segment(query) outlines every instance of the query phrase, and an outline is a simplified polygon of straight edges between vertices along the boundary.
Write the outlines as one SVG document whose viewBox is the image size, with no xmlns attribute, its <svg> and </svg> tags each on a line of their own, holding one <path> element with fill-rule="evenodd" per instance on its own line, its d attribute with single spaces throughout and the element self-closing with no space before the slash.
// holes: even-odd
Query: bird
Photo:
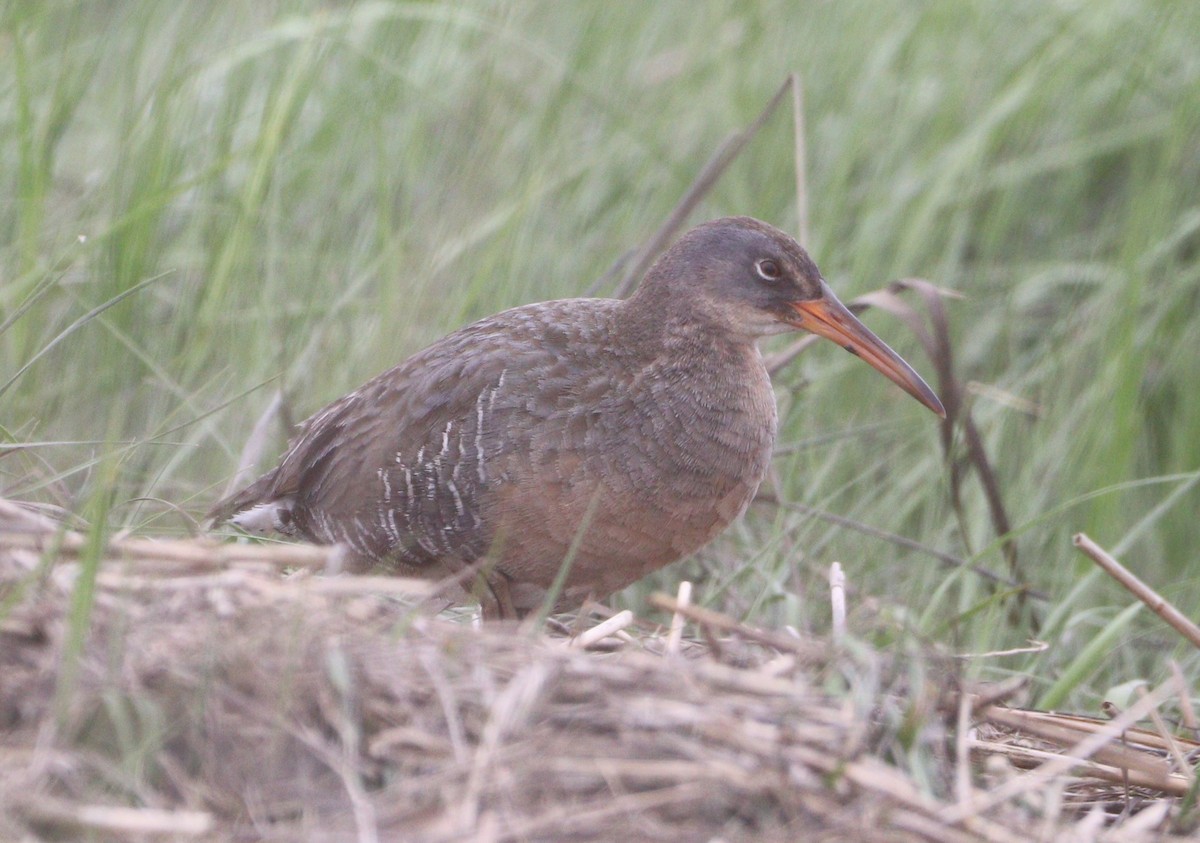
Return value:
<svg viewBox="0 0 1200 843">
<path fill-rule="evenodd" d="M 456 330 L 302 421 L 277 466 L 211 508 L 213 525 L 228 521 L 248 532 L 277 532 L 325 545 L 341 544 L 350 569 L 438 579 L 456 585 L 450 601 L 478 601 L 486 618 L 519 618 L 548 604 L 558 612 L 602 599 L 708 544 L 746 510 L 768 471 L 777 432 L 777 406 L 758 340 L 798 329 L 827 338 L 868 363 L 943 419 L 944 407 L 925 381 L 839 301 L 806 251 L 790 235 L 767 223 L 745 216 L 715 219 L 688 230 L 657 259 L 629 298 L 572 298 L 517 306 Z"/>
</svg>

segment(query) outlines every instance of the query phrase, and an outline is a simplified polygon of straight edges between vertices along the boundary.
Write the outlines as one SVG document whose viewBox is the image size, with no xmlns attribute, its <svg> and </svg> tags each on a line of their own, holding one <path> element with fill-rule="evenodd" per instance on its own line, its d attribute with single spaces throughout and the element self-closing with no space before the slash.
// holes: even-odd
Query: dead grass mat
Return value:
<svg viewBox="0 0 1200 843">
<path fill-rule="evenodd" d="M 98 569 L 86 636 L 76 637 L 81 565 L 88 541 L 0 501 L 0 839 L 71 839 L 332 840 L 734 840 L 989 841 L 1163 839 L 1187 776 L 1170 768 L 1171 747 L 1104 743 L 1108 757 L 1067 764 L 1051 780 L 1030 783 L 1012 764 L 995 770 L 971 761 L 987 751 L 1033 769 L 1065 742 L 1015 724 L 976 711 L 970 759 L 948 726 L 968 697 L 923 686 L 906 699 L 872 656 L 822 656 L 786 635 L 706 622 L 702 630 L 718 648 L 693 644 L 689 657 L 659 655 L 664 637 L 641 630 L 599 653 L 570 646 L 567 640 L 495 625 L 480 629 L 423 616 L 395 596 L 406 584 L 278 571 L 328 560 L 326 551 L 127 539 L 109 542 Z M 895 723 L 915 708 L 928 712 L 916 738 L 939 765 L 921 786 L 886 759 L 900 753 Z M 1144 776 L 1123 785 L 1071 770 L 1098 764 Z M 850 675 L 873 675 L 868 698 Z M 1066 795 L 1048 808 L 1047 791 Z M 1120 751 L 1140 753 L 1135 766 Z"/>
</svg>

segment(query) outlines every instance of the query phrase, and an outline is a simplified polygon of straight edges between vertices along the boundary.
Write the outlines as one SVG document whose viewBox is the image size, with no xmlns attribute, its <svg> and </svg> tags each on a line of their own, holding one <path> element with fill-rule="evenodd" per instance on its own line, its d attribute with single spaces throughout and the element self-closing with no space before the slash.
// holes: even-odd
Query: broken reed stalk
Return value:
<svg viewBox="0 0 1200 843">
<path fill-rule="evenodd" d="M 954 779 L 955 797 L 958 804 L 965 805 L 970 801 L 974 791 L 972 784 L 972 769 L 970 751 L 971 721 L 974 713 L 971 695 L 963 693 L 959 697 L 955 733 L 955 754 Z"/>
<path fill-rule="evenodd" d="M 1144 697 L 1136 701 L 1131 707 L 1116 718 L 1075 744 L 1058 757 L 1025 774 L 1013 778 L 985 793 L 979 793 L 967 802 L 948 806 L 940 812 L 939 818 L 949 824 L 956 824 L 966 818 L 992 809 L 1020 795 L 1044 786 L 1057 776 L 1067 773 L 1074 766 L 1089 759 L 1167 698 L 1171 683 L 1164 683 Z"/>
<path fill-rule="evenodd" d="M 1167 797 L 1182 797 L 1188 792 L 1186 781 L 1181 777 L 1175 777 L 1178 781 L 1150 775 L 1137 769 L 1092 761 L 1077 761 L 1071 765 L 1070 775 L 1078 781 L 1091 779 L 1127 788 L 1138 787 L 1156 791 Z M 973 750 L 1003 757 L 1019 769 L 1036 770 L 1043 764 L 1063 758 L 1060 752 L 1009 742 L 999 742 L 974 738 L 969 744 Z M 1017 733 L 1023 736 L 1023 731 Z"/>
<path fill-rule="evenodd" d="M 617 613 L 593 627 L 583 632 L 569 641 L 569 646 L 586 649 L 606 638 L 630 626 L 634 621 L 633 612 L 627 609 Z"/>
<path fill-rule="evenodd" d="M 1169 743 L 1157 732 L 1139 728 L 1122 729 L 1118 734 L 1112 735 L 1110 721 L 1030 710 L 991 707 L 983 711 L 983 718 L 993 725 L 1027 738 L 1032 737 L 1067 751 L 1085 738 L 1103 732 L 1112 736 L 1107 743 L 1094 751 L 1087 761 L 1076 761 L 1073 767 L 1074 775 L 1097 778 L 1119 784 L 1150 788 L 1176 797 L 1186 793 L 1190 785 L 1188 777 L 1172 770 L 1165 757 L 1170 751 Z M 1023 758 L 1040 761 L 1057 757 L 1062 754 L 1037 749 L 1026 745 L 990 746 L 988 741 L 973 740 L 972 747 L 1004 755 L 1012 760 Z M 1197 746 L 1188 742 L 1189 752 Z M 1117 712 L 1111 715 L 1114 719 L 1122 715 Z"/>
<path fill-rule="evenodd" d="M 1200 628 L 1173 605 L 1120 563 L 1084 533 L 1077 533 L 1073 538 L 1073 544 L 1089 557 L 1121 585 L 1150 608 L 1194 646 L 1200 649 Z"/>
<path fill-rule="evenodd" d="M 161 565 L 177 564 L 208 570 L 223 570 L 232 564 L 261 562 L 281 567 L 320 569 L 338 566 L 342 553 L 338 546 L 324 546 L 277 543 L 263 545 L 220 543 L 214 540 L 184 540 L 129 538 L 114 538 L 107 542 L 102 552 L 106 558 L 152 561 Z M 67 529 L 60 532 L 28 531 L 18 532 L 8 524 L 0 535 L 0 548 L 42 553 L 52 551 L 63 556 L 76 556 L 87 548 L 88 536 Z"/>
<path fill-rule="evenodd" d="M 672 614 L 665 651 L 669 654 L 678 654 L 686 621 L 681 612 L 677 611 Z M 691 605 L 692 585 L 690 581 L 684 580 L 679 585 L 676 599 L 679 606 L 685 607 Z"/>
<path fill-rule="evenodd" d="M 796 655 L 799 659 L 820 660 L 828 655 L 825 648 L 815 643 L 774 632 L 751 627 L 727 615 L 699 606 L 686 606 L 664 593 L 656 592 L 647 599 L 650 604 L 665 611 L 677 613 L 696 623 L 710 643 L 717 643 L 713 632 L 732 633 L 744 639 Z"/>
<path fill-rule="evenodd" d="M 113 832 L 123 836 L 168 835 L 174 838 L 199 836 L 209 834 L 216 824 L 212 814 L 201 811 L 182 810 L 178 811 L 93 804 L 80 804 L 44 795 L 33 797 L 26 807 L 28 813 L 42 822 L 101 832 Z"/>
<path fill-rule="evenodd" d="M 846 603 L 845 594 L 846 578 L 844 570 L 839 562 L 834 561 L 831 566 L 830 573 L 830 586 L 832 637 L 835 643 L 840 643 L 845 639 L 846 629 Z"/>
</svg>

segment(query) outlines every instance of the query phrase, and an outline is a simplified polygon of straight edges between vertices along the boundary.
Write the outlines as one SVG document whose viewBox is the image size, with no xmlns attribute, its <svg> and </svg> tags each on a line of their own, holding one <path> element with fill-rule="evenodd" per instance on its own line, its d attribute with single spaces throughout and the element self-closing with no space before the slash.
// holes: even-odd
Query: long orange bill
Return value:
<svg viewBox="0 0 1200 843">
<path fill-rule="evenodd" d="M 797 314 L 796 326 L 833 341 L 848 351 L 860 357 L 940 417 L 945 418 L 945 410 L 938 397 L 921 377 L 905 361 L 864 325 L 840 302 L 829 288 L 823 284 L 823 296 L 813 300 L 797 302 L 792 305 Z"/>
</svg>

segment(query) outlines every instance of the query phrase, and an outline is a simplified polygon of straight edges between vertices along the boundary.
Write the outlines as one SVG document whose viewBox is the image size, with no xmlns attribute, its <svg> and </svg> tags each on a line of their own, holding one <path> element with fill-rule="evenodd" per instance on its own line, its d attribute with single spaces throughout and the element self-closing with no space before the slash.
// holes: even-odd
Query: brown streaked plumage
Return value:
<svg viewBox="0 0 1200 843">
<path fill-rule="evenodd" d="M 945 414 L 938 399 L 916 373 L 837 302 L 810 258 L 790 236 L 760 221 L 738 216 L 705 223 L 685 234 L 650 269 L 637 292 L 627 300 L 573 299 L 520 306 L 476 322 L 437 342 L 305 420 L 278 467 L 214 507 L 212 516 L 251 529 L 271 528 L 322 544 L 343 543 L 357 566 L 441 578 L 479 562 L 493 590 L 489 614 L 522 613 L 540 604 L 573 545 L 577 543 L 558 603 L 560 609 L 605 596 L 707 544 L 746 508 L 767 470 L 776 433 L 775 399 L 756 342 L 762 336 L 798 329 L 812 330 L 862 357 L 936 413 Z"/>
</svg>

